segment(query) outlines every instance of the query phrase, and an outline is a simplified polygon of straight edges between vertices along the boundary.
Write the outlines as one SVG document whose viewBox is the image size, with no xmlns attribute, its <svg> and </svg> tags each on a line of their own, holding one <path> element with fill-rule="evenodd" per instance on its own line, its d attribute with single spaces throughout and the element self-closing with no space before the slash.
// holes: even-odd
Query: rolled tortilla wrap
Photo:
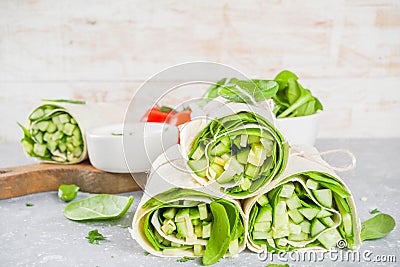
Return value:
<svg viewBox="0 0 400 267">
<path fill-rule="evenodd" d="M 206 185 L 217 182 L 223 192 L 236 199 L 243 199 L 256 195 L 259 190 L 268 184 L 283 171 L 287 160 L 288 146 L 281 135 L 272 124 L 272 115 L 267 111 L 243 104 L 232 103 L 224 106 L 222 114 L 214 117 L 191 121 L 182 127 L 180 138 L 182 155 L 187 160 L 187 164 L 192 171 L 193 177 L 199 184 Z"/>
<path fill-rule="evenodd" d="M 24 136 L 21 142 L 25 152 L 29 156 L 34 157 L 40 162 L 68 164 L 79 163 L 87 158 L 87 147 L 85 137 L 86 130 L 98 126 L 115 123 L 122 123 L 124 119 L 125 107 L 122 105 L 102 103 L 86 103 L 82 101 L 73 101 L 53 102 L 49 101 L 40 105 L 33 110 L 28 117 L 27 128 L 20 125 L 24 132 Z"/>
<path fill-rule="evenodd" d="M 345 246 L 351 249 L 358 249 L 360 245 L 360 223 L 351 191 L 333 171 L 321 165 L 322 159 L 317 157 L 318 151 L 314 149 L 308 149 L 309 156 L 304 157 L 296 155 L 290 155 L 287 167 L 280 177 L 260 194 L 244 201 L 243 208 L 249 225 L 248 248 L 257 253 L 264 251 L 274 252 L 300 250 L 320 250 L 329 249 L 338 246 L 342 248 Z"/>
<path fill-rule="evenodd" d="M 239 202 L 211 195 L 201 188 L 199 191 L 175 187 L 155 175 L 150 176 L 142 199 L 134 216 L 131 231 L 132 236 L 140 245 L 144 249 L 154 255 L 162 257 L 180 257 L 184 256 L 201 257 L 203 264 L 208 265 L 213 264 L 223 257 L 235 257 L 246 247 L 246 233 L 244 216 Z"/>
</svg>

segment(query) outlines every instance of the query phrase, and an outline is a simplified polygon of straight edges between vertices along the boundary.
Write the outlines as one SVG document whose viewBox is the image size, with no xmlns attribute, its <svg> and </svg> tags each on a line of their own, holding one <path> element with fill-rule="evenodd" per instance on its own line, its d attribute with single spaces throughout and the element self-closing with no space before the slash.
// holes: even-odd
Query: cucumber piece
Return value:
<svg viewBox="0 0 400 267">
<path fill-rule="evenodd" d="M 244 170 L 243 165 L 242 165 L 233 157 L 231 157 L 226 163 L 224 167 L 225 170 L 232 169 L 234 170 L 235 174 L 239 174 L 243 173 Z"/>
<path fill-rule="evenodd" d="M 72 124 L 77 124 L 76 120 L 75 119 L 71 117 L 70 122 Z"/>
<path fill-rule="evenodd" d="M 330 208 L 332 207 L 332 191 L 329 189 L 321 189 L 317 190 L 312 190 L 314 197 L 318 200 L 321 205 L 325 207 Z"/>
<path fill-rule="evenodd" d="M 271 229 L 271 223 L 270 221 L 266 221 L 264 222 L 258 222 L 254 223 L 254 231 L 263 232 L 269 232 Z"/>
<path fill-rule="evenodd" d="M 239 252 L 239 246 L 238 239 L 235 239 L 231 241 L 229 245 L 229 249 L 228 250 L 231 255 L 237 255 Z"/>
<path fill-rule="evenodd" d="M 156 240 L 160 243 L 161 243 L 165 240 L 164 239 L 160 234 L 158 231 L 154 231 L 154 233 Z"/>
<path fill-rule="evenodd" d="M 316 215 L 317 218 L 321 218 L 328 217 L 332 216 L 332 213 L 329 211 L 324 209 L 320 209 L 322 210 Z"/>
<path fill-rule="evenodd" d="M 69 122 L 70 120 L 70 116 L 67 114 L 61 114 L 57 117 L 59 117 L 59 121 L 63 124 L 65 124 Z"/>
<path fill-rule="evenodd" d="M 246 161 L 248 161 L 248 157 L 250 150 L 251 149 L 244 149 L 242 150 L 236 155 L 237 159 L 238 162 L 245 165 L 245 164 L 249 163 Z"/>
<path fill-rule="evenodd" d="M 286 205 L 285 201 L 282 200 L 278 201 L 278 202 L 275 208 L 275 214 L 282 214 L 286 213 Z"/>
<path fill-rule="evenodd" d="M 195 160 L 199 160 L 200 159 L 204 156 L 205 152 L 203 146 L 199 145 L 198 146 L 195 151 L 192 155 L 191 158 Z"/>
<path fill-rule="evenodd" d="M 351 235 L 352 233 L 352 222 L 351 215 L 347 213 L 343 214 L 342 215 L 342 223 L 344 227 L 344 230 L 346 234 Z"/>
<path fill-rule="evenodd" d="M 188 229 L 185 221 L 177 221 L 175 222 L 176 226 L 176 229 L 178 234 L 180 238 L 184 238 L 188 237 Z"/>
<path fill-rule="evenodd" d="M 327 249 L 330 249 L 337 246 L 338 242 L 343 239 L 342 238 L 340 234 L 336 228 L 332 228 L 334 229 L 330 229 L 325 232 L 318 237 L 318 241 Z"/>
<path fill-rule="evenodd" d="M 167 219 L 173 219 L 175 216 L 177 212 L 177 208 L 173 207 L 169 208 L 166 208 L 164 212 L 163 213 L 163 217 Z"/>
<path fill-rule="evenodd" d="M 193 170 L 196 175 L 200 177 L 206 177 L 206 170 L 208 165 L 207 162 L 206 158 L 203 158 L 199 160 L 190 160 L 187 162 L 189 167 Z"/>
<path fill-rule="evenodd" d="M 280 197 L 286 198 L 290 198 L 293 194 L 294 190 L 294 185 L 291 183 L 287 183 L 282 186 L 282 189 L 280 193 Z"/>
<path fill-rule="evenodd" d="M 312 222 L 311 227 L 311 236 L 313 237 L 317 235 L 327 228 L 324 224 L 321 223 L 318 219 L 314 219 Z"/>
<path fill-rule="evenodd" d="M 261 205 L 261 206 L 265 206 L 270 203 L 269 202 L 269 201 L 266 195 L 262 195 L 257 199 L 257 203 Z"/>
<path fill-rule="evenodd" d="M 216 179 L 218 177 L 224 172 L 224 168 L 221 166 L 217 164 L 213 163 L 211 163 L 209 169 L 210 175 L 211 173 L 212 178 Z"/>
<path fill-rule="evenodd" d="M 301 213 L 296 209 L 291 209 L 293 210 L 289 210 L 288 213 L 289 217 L 293 220 L 293 222 L 297 224 L 298 224 L 305 220 L 304 219 Z"/>
<path fill-rule="evenodd" d="M 226 170 L 215 180 L 220 184 L 224 184 L 229 182 L 233 180 L 235 175 L 235 171 L 231 168 Z"/>
<path fill-rule="evenodd" d="M 258 167 L 253 165 L 249 163 L 246 167 L 245 172 L 246 175 L 252 178 L 256 178 L 254 177 L 258 176 L 258 172 L 259 168 Z"/>
<path fill-rule="evenodd" d="M 221 138 L 220 142 L 226 147 L 230 147 L 231 145 L 230 139 L 228 135 L 226 135 L 222 138 Z"/>
<path fill-rule="evenodd" d="M 209 238 L 210 236 L 212 223 L 210 222 L 202 226 L 202 238 Z"/>
<path fill-rule="evenodd" d="M 31 154 L 32 154 L 34 148 L 33 144 L 28 141 L 24 139 L 22 140 L 21 141 L 21 145 L 22 145 L 25 152 L 30 155 Z"/>
<path fill-rule="evenodd" d="M 191 222 L 193 226 L 196 226 L 201 224 L 201 220 L 198 218 L 194 219 L 191 219 Z"/>
<path fill-rule="evenodd" d="M 231 159 L 232 155 L 230 153 L 226 153 L 220 156 L 223 161 L 225 162 L 229 160 L 230 157 Z"/>
<path fill-rule="evenodd" d="M 63 133 L 69 136 L 72 136 L 76 126 L 70 123 L 66 123 L 65 125 L 64 123 Z"/>
<path fill-rule="evenodd" d="M 35 143 L 33 147 L 33 151 L 37 156 L 44 157 L 46 153 L 47 149 L 47 146 L 43 144 Z"/>
<path fill-rule="evenodd" d="M 74 156 L 78 158 L 82 153 L 83 152 L 81 148 L 80 147 L 76 147 L 71 151 L 73 155 Z"/>
<path fill-rule="evenodd" d="M 293 194 L 292 197 L 288 198 L 286 201 L 286 205 L 288 206 L 289 210 L 296 209 L 302 207 L 302 206 L 298 197 L 296 194 Z"/>
<path fill-rule="evenodd" d="M 42 121 L 38 122 L 38 123 L 34 125 L 34 129 L 38 129 L 43 132 L 45 132 L 47 129 L 49 125 L 49 122 L 47 121 Z"/>
<path fill-rule="evenodd" d="M 221 142 L 220 141 L 217 145 L 212 148 L 210 153 L 211 153 L 212 156 L 220 156 L 225 153 L 230 152 L 230 145 L 227 146 L 225 145 Z"/>
<path fill-rule="evenodd" d="M 262 240 L 271 239 L 272 237 L 272 231 L 268 232 L 261 231 L 263 232 L 254 231 L 252 234 L 253 239 L 256 240 Z"/>
<path fill-rule="evenodd" d="M 200 219 L 200 215 L 199 211 L 197 207 L 192 207 L 194 208 L 189 208 L 189 217 L 191 220 L 196 219 Z"/>
<path fill-rule="evenodd" d="M 289 240 L 294 241 L 305 241 L 309 239 L 307 238 L 309 238 L 307 233 L 301 232 L 299 233 L 301 234 L 290 234 L 288 237 Z"/>
<path fill-rule="evenodd" d="M 283 227 L 281 228 L 275 228 L 275 231 L 273 231 L 273 238 L 275 239 L 289 236 L 289 229 L 288 227 L 284 228 Z"/>
<path fill-rule="evenodd" d="M 51 121 L 49 121 L 49 124 L 46 131 L 49 133 L 54 133 L 57 129 L 56 125 Z"/>
<path fill-rule="evenodd" d="M 263 145 L 265 152 L 267 156 L 271 156 L 273 151 L 274 143 L 273 141 L 265 138 L 261 138 L 260 140 L 262 145 Z"/>
<path fill-rule="evenodd" d="M 208 218 L 208 214 L 207 207 L 205 203 L 203 203 L 198 205 L 199 214 L 199 218 L 200 220 L 204 220 Z"/>
<path fill-rule="evenodd" d="M 306 183 L 306 187 L 312 190 L 316 190 L 320 188 L 320 186 L 318 182 L 312 179 L 308 179 Z"/>
<path fill-rule="evenodd" d="M 252 183 L 250 179 L 246 178 L 244 178 L 242 184 L 241 182 L 240 186 L 243 191 L 246 191 L 250 188 Z"/>
<path fill-rule="evenodd" d="M 299 224 L 301 228 L 301 231 L 308 234 L 311 232 L 311 223 L 308 221 L 305 220 Z"/>
<path fill-rule="evenodd" d="M 45 132 L 43 136 L 43 140 L 47 142 L 52 141 L 52 134 L 51 134 L 47 132 Z"/>
<path fill-rule="evenodd" d="M 334 222 L 331 217 L 322 217 L 324 218 L 320 218 L 320 220 L 323 224 L 329 228 L 333 226 L 334 224 Z"/>
<path fill-rule="evenodd" d="M 171 241 L 170 241 L 166 239 L 165 238 L 161 244 L 163 244 L 163 245 L 168 247 L 171 246 Z"/>
<path fill-rule="evenodd" d="M 315 208 L 301 208 L 297 210 L 305 217 L 309 220 L 311 220 L 315 218 L 316 216 L 320 211 L 319 209 Z"/>
<path fill-rule="evenodd" d="M 278 239 L 277 242 L 277 246 L 279 246 L 283 247 L 287 245 L 287 239 L 281 238 L 282 239 Z"/>
<path fill-rule="evenodd" d="M 202 256 L 202 250 L 203 250 L 202 248 L 203 246 L 199 244 L 194 244 L 193 249 L 194 256 Z"/>
<path fill-rule="evenodd" d="M 194 234 L 198 237 L 202 237 L 202 225 L 200 224 L 196 225 L 194 227 Z"/>
<path fill-rule="evenodd" d="M 173 231 L 177 229 L 177 228 L 174 222 L 170 219 L 169 219 L 165 221 L 161 228 L 162 231 L 167 235 L 169 235 L 173 233 Z"/>
<path fill-rule="evenodd" d="M 255 222 L 267 222 L 272 221 L 272 209 L 271 205 L 265 205 L 267 206 L 260 207 L 259 210 L 258 214 L 255 220 Z"/>
<path fill-rule="evenodd" d="M 55 141 L 48 141 L 47 144 L 47 148 L 48 148 L 50 152 L 54 152 L 57 148 L 57 142 Z"/>
<path fill-rule="evenodd" d="M 54 141 L 58 141 L 60 140 L 64 137 L 64 133 L 62 131 L 58 131 L 54 133 L 52 137 L 53 142 Z"/>
<path fill-rule="evenodd" d="M 240 137 L 240 146 L 242 147 L 246 147 L 247 145 L 248 139 L 248 135 L 244 134 L 243 133 Z"/>
<path fill-rule="evenodd" d="M 289 222 L 289 235 L 292 234 L 300 234 L 301 230 L 301 226 L 291 222 Z"/>
<path fill-rule="evenodd" d="M 35 136 L 34 136 L 37 142 L 39 143 L 43 143 L 43 133 L 39 131 Z"/>
<path fill-rule="evenodd" d="M 247 135 L 248 137 L 247 143 L 250 145 L 255 143 L 259 143 L 260 142 L 260 138 L 259 136 L 251 135 Z"/>
<path fill-rule="evenodd" d="M 184 221 L 184 218 L 189 216 L 189 208 L 182 208 L 178 210 L 175 216 L 175 222 L 180 222 Z"/>
<path fill-rule="evenodd" d="M 213 162 L 219 165 L 224 166 L 225 166 L 225 161 L 220 157 L 214 157 L 214 158 Z"/>
<path fill-rule="evenodd" d="M 34 110 L 29 117 L 29 119 L 33 121 L 34 120 L 36 120 L 40 118 L 45 115 L 45 113 L 43 109 L 39 108 L 35 110 Z"/>
<path fill-rule="evenodd" d="M 60 151 L 60 152 L 64 153 L 66 151 L 67 147 L 64 143 L 58 143 L 58 147 Z"/>
<path fill-rule="evenodd" d="M 256 166 L 262 166 L 266 158 L 266 154 L 264 149 L 262 145 L 259 143 L 254 143 L 256 144 L 252 144 L 251 147 L 248 157 L 248 162 Z"/>
</svg>

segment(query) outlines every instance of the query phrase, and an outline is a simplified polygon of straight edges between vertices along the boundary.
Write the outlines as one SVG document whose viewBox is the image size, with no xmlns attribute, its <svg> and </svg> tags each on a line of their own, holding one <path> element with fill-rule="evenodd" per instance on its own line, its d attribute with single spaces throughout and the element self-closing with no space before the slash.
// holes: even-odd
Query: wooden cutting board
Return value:
<svg viewBox="0 0 400 267">
<path fill-rule="evenodd" d="M 43 163 L 24 166 L 5 168 L 0 169 L 0 199 L 3 199 L 41 192 L 58 190 L 58 187 L 62 184 L 74 184 L 80 187 L 80 191 L 92 193 L 106 193 L 111 194 L 135 191 L 141 189 L 130 174 L 120 174 L 104 172 L 95 168 L 87 161 L 82 163 L 70 165 L 46 164 Z M 145 179 L 145 173 L 134 175 L 138 175 L 141 180 Z"/>
</svg>

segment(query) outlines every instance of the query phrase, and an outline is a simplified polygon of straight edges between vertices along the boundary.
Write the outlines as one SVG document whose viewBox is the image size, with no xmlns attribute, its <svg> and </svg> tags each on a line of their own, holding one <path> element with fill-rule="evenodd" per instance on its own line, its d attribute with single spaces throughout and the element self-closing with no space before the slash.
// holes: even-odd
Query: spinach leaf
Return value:
<svg viewBox="0 0 400 267">
<path fill-rule="evenodd" d="M 63 184 L 59 186 L 58 191 L 58 197 L 62 200 L 66 202 L 73 200 L 77 195 L 77 191 L 78 192 L 80 188 L 77 186 L 73 184 L 68 185 L 64 184 Z"/>
<path fill-rule="evenodd" d="M 86 236 L 86 239 L 88 239 L 88 242 L 92 244 L 99 244 L 99 241 L 107 239 L 100 233 L 99 233 L 97 229 L 95 230 L 93 230 L 88 233 L 88 236 Z"/>
<path fill-rule="evenodd" d="M 210 237 L 205 250 L 202 261 L 203 265 L 211 265 L 217 262 L 221 258 L 223 257 L 228 249 L 230 242 L 230 224 L 228 216 L 224 206 L 214 201 L 210 205 L 211 212 L 214 218 L 211 231 Z"/>
<path fill-rule="evenodd" d="M 64 216 L 69 219 L 78 221 L 85 220 L 102 220 L 118 218 L 127 212 L 133 201 L 133 196 L 127 197 L 104 194 L 99 194 L 85 199 L 69 203 L 64 210 Z"/>
<path fill-rule="evenodd" d="M 361 238 L 363 240 L 371 240 L 381 238 L 389 234 L 394 228 L 396 224 L 394 218 L 387 214 L 379 214 L 375 216 L 363 222 L 362 221 Z"/>
</svg>

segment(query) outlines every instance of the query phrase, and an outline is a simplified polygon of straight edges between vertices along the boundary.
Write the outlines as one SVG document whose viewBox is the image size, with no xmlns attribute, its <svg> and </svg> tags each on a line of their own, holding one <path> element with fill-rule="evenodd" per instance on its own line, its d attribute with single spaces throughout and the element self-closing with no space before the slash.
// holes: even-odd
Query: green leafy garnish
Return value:
<svg viewBox="0 0 400 267">
<path fill-rule="evenodd" d="M 68 184 L 70 185 L 64 184 L 63 184 L 59 186 L 58 191 L 58 197 L 62 200 L 66 202 L 73 200 L 77 195 L 77 191 L 78 192 L 80 188 L 77 186 L 73 184 Z"/>
<path fill-rule="evenodd" d="M 146 256 L 150 255 L 150 253 L 146 251 L 142 254 L 144 254 Z"/>
<path fill-rule="evenodd" d="M 129 228 L 129 226 L 127 225 L 118 225 L 118 227 L 123 228 Z"/>
<path fill-rule="evenodd" d="M 100 233 L 99 233 L 97 229 L 95 230 L 93 230 L 88 233 L 88 236 L 86 236 L 86 239 L 88 239 L 89 243 L 94 244 L 99 244 L 99 241 L 107 239 Z"/>
<path fill-rule="evenodd" d="M 183 257 L 179 259 L 177 259 L 177 262 L 185 262 L 196 259 L 193 257 L 183 256 L 185 257 Z"/>
<path fill-rule="evenodd" d="M 34 204 L 32 203 L 26 203 L 25 206 L 30 207 L 34 206 Z"/>
<path fill-rule="evenodd" d="M 380 213 L 380 211 L 376 208 L 372 210 L 368 213 L 373 214 Z"/>
<path fill-rule="evenodd" d="M 86 102 L 81 100 L 73 100 L 61 99 L 57 99 L 51 100 L 53 99 L 42 99 L 42 101 L 47 102 L 63 103 L 78 104 L 86 104 Z"/>
<path fill-rule="evenodd" d="M 88 198 L 70 203 L 66 206 L 64 212 L 64 216 L 69 219 L 78 221 L 83 220 L 99 220 L 114 219 L 119 217 L 126 213 L 133 201 L 133 196 L 127 197 L 104 194 L 100 194 Z"/>
<path fill-rule="evenodd" d="M 123 136 L 123 133 L 112 133 L 112 136 Z"/>
<path fill-rule="evenodd" d="M 387 214 L 385 214 L 381 213 L 363 222 L 362 221 L 361 238 L 363 241 L 367 240 L 371 240 L 378 239 L 384 237 L 390 233 L 394 228 L 396 224 L 394 218 Z"/>
</svg>

